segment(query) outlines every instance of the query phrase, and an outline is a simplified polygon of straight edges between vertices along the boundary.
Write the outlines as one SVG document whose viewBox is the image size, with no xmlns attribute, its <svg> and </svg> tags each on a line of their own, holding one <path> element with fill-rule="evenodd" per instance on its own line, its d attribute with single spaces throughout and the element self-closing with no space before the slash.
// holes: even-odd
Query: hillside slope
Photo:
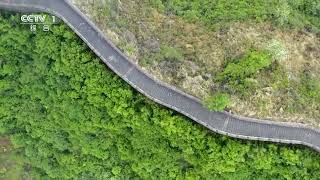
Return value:
<svg viewBox="0 0 320 180">
<path fill-rule="evenodd" d="M 206 101 L 217 98 L 210 98 L 222 93 L 229 99 L 228 103 L 220 103 L 222 107 L 208 106 L 220 109 L 225 109 L 237 114 L 259 118 L 306 123 L 316 127 L 320 127 L 320 39 L 319 35 L 320 19 L 320 1 L 316 0 L 301 1 L 272 1 L 272 3 L 263 1 L 200 1 L 203 2 L 182 0 L 166 1 L 129 0 L 115 1 L 104 0 L 96 1 L 81 1 L 73 0 L 75 4 L 93 20 L 107 35 L 119 47 L 134 61 L 151 74 L 160 79 Z M 266 66 L 259 68 L 254 66 L 250 74 L 237 74 L 237 78 L 230 79 L 230 75 L 226 75 L 226 69 L 246 71 L 247 66 L 242 67 L 240 62 L 248 60 L 259 63 L 264 55 L 269 62 Z M 262 56 L 249 59 L 252 52 Z M 224 74 L 225 78 L 216 78 Z"/>
</svg>

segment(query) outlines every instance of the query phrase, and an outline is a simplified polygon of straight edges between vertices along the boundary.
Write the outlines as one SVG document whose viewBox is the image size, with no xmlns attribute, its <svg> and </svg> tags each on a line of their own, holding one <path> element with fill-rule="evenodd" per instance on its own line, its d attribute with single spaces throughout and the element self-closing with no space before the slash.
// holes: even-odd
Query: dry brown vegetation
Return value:
<svg viewBox="0 0 320 180">
<path fill-rule="evenodd" d="M 119 1 L 96 1 L 90 0 L 86 1 L 74 0 L 76 5 L 90 17 L 106 34 L 117 45 L 134 61 L 139 64 L 148 72 L 160 79 L 198 97 L 203 98 L 209 95 L 218 88 L 214 81 L 214 76 L 221 71 L 227 61 L 241 57 L 248 49 L 253 48 L 268 51 L 279 64 L 284 71 L 283 75 L 290 81 L 290 86 L 284 91 L 276 88 L 283 81 L 275 82 L 258 90 L 245 100 L 236 94 L 232 95 L 231 111 L 241 115 L 278 120 L 300 122 L 320 126 L 319 107 L 312 104 L 308 107 L 304 107 L 300 110 L 286 110 L 296 102 L 292 101 L 293 92 L 289 89 L 300 83 L 301 72 L 307 71 L 315 79 L 319 80 L 320 68 L 320 36 L 303 30 L 279 28 L 268 22 L 255 23 L 251 22 L 235 22 L 216 30 L 212 30 L 200 22 L 188 22 L 174 15 L 161 13 L 152 7 L 146 6 L 144 0 L 134 1 L 125 0 Z M 256 78 L 256 81 L 269 81 L 265 78 Z M 178 60 L 174 57 L 182 57 L 184 60 Z M 164 50 L 170 51 L 168 56 Z M 107 3 L 102 6 L 102 2 Z"/>
</svg>

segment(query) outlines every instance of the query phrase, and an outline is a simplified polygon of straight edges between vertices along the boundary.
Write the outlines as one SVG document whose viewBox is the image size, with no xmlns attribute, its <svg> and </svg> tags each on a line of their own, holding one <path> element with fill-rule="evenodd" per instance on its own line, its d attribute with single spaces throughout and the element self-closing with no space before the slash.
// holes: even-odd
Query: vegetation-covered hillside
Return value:
<svg viewBox="0 0 320 180">
<path fill-rule="evenodd" d="M 75 4 L 93 20 L 99 27 L 105 31 L 107 37 L 113 40 L 130 58 L 156 77 L 187 92 L 204 100 L 204 105 L 213 110 L 220 110 L 225 109 L 237 114 L 265 119 L 306 123 L 320 128 L 320 0 L 314 0 L 198 0 L 89 0 L 85 1 L 73 0 Z M 241 74 L 246 71 L 249 64 L 251 64 L 250 73 Z M 255 57 L 251 58 L 254 51 Z M 229 74 L 236 71 L 235 75 Z"/>
<path fill-rule="evenodd" d="M 54 25 L 51 32 L 44 32 L 30 33 L 29 27 L 19 24 L 20 16 L 1 13 L 0 20 L 0 133 L 10 137 L 15 148 L 23 152 L 28 169 L 42 179 L 159 179 L 302 179 L 317 179 L 320 175 L 320 157 L 318 153 L 305 148 L 249 141 L 241 141 L 212 133 L 177 113 L 160 106 L 150 101 L 134 90 L 105 66 L 71 30 L 64 25 Z"/>
</svg>

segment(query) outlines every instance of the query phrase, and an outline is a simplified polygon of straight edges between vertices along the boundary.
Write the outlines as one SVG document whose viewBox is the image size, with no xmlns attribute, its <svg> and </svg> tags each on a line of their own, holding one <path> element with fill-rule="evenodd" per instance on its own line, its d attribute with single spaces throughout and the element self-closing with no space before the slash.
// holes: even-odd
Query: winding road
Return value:
<svg viewBox="0 0 320 180">
<path fill-rule="evenodd" d="M 212 112 L 203 107 L 200 100 L 181 91 L 171 86 L 157 80 L 144 72 L 127 58 L 119 49 L 115 47 L 93 23 L 82 13 L 67 0 L 0 0 L 0 9 L 24 12 L 45 12 L 53 14 L 59 17 L 73 29 L 77 34 L 102 60 L 106 65 L 124 80 L 137 90 L 149 98 L 158 103 L 174 110 L 190 118 L 200 124 L 215 132 L 235 138 L 275 142 L 306 145 L 320 152 L 320 130 L 295 123 L 284 123 L 241 117 L 225 112 Z"/>
</svg>

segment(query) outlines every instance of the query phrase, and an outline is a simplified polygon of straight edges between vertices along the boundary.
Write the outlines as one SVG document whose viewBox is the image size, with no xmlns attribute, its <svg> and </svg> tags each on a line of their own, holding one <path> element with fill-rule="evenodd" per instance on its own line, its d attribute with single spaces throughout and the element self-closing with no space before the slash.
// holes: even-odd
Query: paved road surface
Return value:
<svg viewBox="0 0 320 180">
<path fill-rule="evenodd" d="M 300 144 L 308 146 L 320 152 L 320 130 L 308 127 L 301 124 L 271 122 L 271 121 L 240 117 L 224 112 L 211 112 L 202 106 L 200 100 L 159 81 L 146 74 L 119 51 L 109 40 L 105 38 L 102 32 L 77 9 L 66 0 L 0 0 L 0 8 L 5 9 L 19 11 L 42 11 L 54 14 L 58 16 L 74 30 L 86 43 L 103 61 L 111 69 L 134 88 L 154 101 L 179 112 L 185 115 L 200 124 L 215 132 L 236 138 L 245 139 L 277 142 L 293 144 Z"/>
</svg>

